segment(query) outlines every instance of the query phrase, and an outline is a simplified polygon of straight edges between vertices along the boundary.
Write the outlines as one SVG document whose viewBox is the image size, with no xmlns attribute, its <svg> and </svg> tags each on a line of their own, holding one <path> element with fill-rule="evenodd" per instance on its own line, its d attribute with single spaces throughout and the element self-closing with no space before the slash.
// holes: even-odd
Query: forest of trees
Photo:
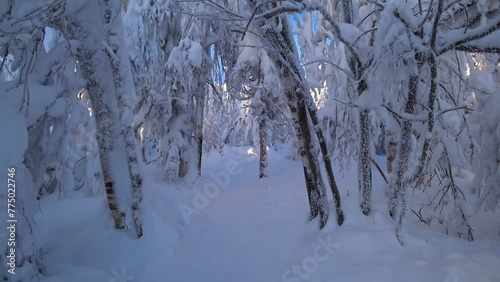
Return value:
<svg viewBox="0 0 500 282">
<path fill-rule="evenodd" d="M 493 0 L 299 0 L 202 0 L 188 1 L 166 0 L 2 0 L 0 7 L 0 111 L 3 134 L 7 140 L 2 150 L 2 170 L 15 166 L 19 187 L 17 199 L 18 219 L 18 270 L 28 277 L 36 277 L 44 268 L 43 246 L 39 244 L 33 222 L 40 198 L 56 193 L 62 198 L 82 190 L 88 197 L 106 194 L 114 227 L 142 238 L 143 167 L 157 166 L 163 173 L 163 182 L 191 181 L 201 174 L 203 157 L 206 152 L 222 150 L 224 146 L 253 146 L 259 149 L 260 164 L 258 178 L 268 177 L 267 151 L 285 144 L 288 157 L 302 163 L 311 219 L 318 217 L 320 229 L 331 219 L 341 226 L 346 216 L 341 203 L 342 188 L 337 185 L 332 164 L 345 167 L 354 162 L 358 167 L 359 212 L 370 217 L 372 209 L 372 175 L 381 174 L 386 183 L 387 212 L 396 222 L 395 236 L 404 245 L 405 223 L 409 216 L 416 216 L 425 224 L 438 226 L 449 235 L 474 241 L 474 231 L 468 220 L 478 212 L 488 210 L 498 213 L 500 207 L 500 2 Z M 0 191 L 0 209 L 7 209 L 7 190 Z M 1 250 L 0 265 L 2 276 L 6 267 L 5 250 Z M 375 155 L 386 155 L 387 166 L 376 163 Z M 333 199 L 334 214 L 330 214 L 329 199 Z"/>
</svg>

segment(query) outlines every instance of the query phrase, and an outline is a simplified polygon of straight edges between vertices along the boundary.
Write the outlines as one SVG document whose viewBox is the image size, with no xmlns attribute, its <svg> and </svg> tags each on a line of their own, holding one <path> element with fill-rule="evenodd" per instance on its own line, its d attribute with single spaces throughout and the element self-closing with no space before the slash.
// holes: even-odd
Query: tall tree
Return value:
<svg viewBox="0 0 500 282">
<path fill-rule="evenodd" d="M 261 18 L 270 20 L 270 24 L 264 24 L 259 20 L 258 27 L 260 32 L 266 39 L 267 43 L 273 51 L 270 55 L 274 63 L 281 71 L 280 76 L 291 113 L 293 124 L 298 141 L 299 150 L 303 164 L 307 188 L 311 206 L 311 216 L 313 218 L 320 214 L 320 228 L 324 227 L 328 219 L 327 198 L 325 185 L 321 173 L 318 157 L 314 145 L 313 131 L 317 134 L 321 142 L 320 128 L 313 128 L 313 123 L 317 124 L 316 112 L 312 104 L 312 99 L 309 95 L 307 84 L 305 82 L 304 75 L 299 63 L 297 50 L 290 31 L 290 24 L 285 15 L 266 15 L 263 11 L 264 5 L 249 1 L 249 4 L 256 13 L 264 14 Z M 340 197 L 334 197 L 339 201 L 336 201 L 337 209 L 337 221 L 339 225 L 343 223 L 344 218 L 340 205 Z M 274 4 L 269 7 L 275 10 L 282 7 Z M 331 162 L 324 165 L 331 166 Z"/>
<path fill-rule="evenodd" d="M 76 13 L 67 15 L 64 19 L 55 20 L 55 26 L 67 39 L 78 41 L 80 44 L 75 55 L 79 61 L 78 66 L 82 76 L 87 82 L 86 86 L 92 105 L 92 110 L 95 114 L 100 160 L 109 205 L 117 229 L 122 229 L 129 223 L 124 221 L 126 214 L 131 220 L 131 224 L 138 237 L 142 237 L 142 225 L 140 217 L 140 203 L 142 199 L 142 176 L 137 156 L 138 152 L 135 138 L 131 127 L 133 103 L 136 97 L 133 85 L 127 84 L 133 81 L 125 44 L 121 16 L 121 4 L 117 1 L 108 1 L 104 0 L 87 5 Z M 118 164 L 124 156 L 126 167 L 122 167 Z M 128 176 L 124 182 L 116 178 L 124 175 Z M 118 104 L 118 113 L 112 109 Z M 99 20 L 93 20 L 99 14 Z M 99 30 L 107 30 L 104 34 Z M 132 202 L 126 201 L 131 198 Z"/>
</svg>

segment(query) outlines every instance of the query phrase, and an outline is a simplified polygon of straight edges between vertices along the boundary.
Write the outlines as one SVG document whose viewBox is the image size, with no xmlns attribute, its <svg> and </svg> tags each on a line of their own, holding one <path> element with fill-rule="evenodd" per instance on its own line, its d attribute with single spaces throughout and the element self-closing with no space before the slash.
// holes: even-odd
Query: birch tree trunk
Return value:
<svg viewBox="0 0 500 282">
<path fill-rule="evenodd" d="M 116 229 L 124 229 L 122 217 L 122 213 L 119 208 L 115 193 L 115 181 L 111 173 L 111 165 L 110 154 L 113 149 L 113 139 L 117 135 L 113 119 L 113 113 L 110 106 L 102 100 L 106 89 L 105 82 L 100 80 L 98 76 L 94 73 L 96 68 L 99 64 L 100 59 L 104 57 L 103 51 L 94 49 L 90 46 L 82 46 L 82 50 L 76 54 L 81 63 L 80 68 L 82 75 L 87 81 L 87 88 L 92 104 L 92 109 L 96 122 L 96 137 L 99 148 L 99 156 L 108 203 L 115 225 Z M 90 42 L 84 39 L 83 42 Z"/>
<path fill-rule="evenodd" d="M 206 87 L 204 83 L 200 86 L 195 94 L 196 95 L 195 118 L 195 132 L 197 155 L 197 169 L 198 175 L 201 175 L 201 170 L 203 150 L 203 131 L 204 109 L 205 103 Z"/>
<path fill-rule="evenodd" d="M 267 140 L 267 131 L 266 124 L 265 111 L 263 110 L 260 117 L 259 124 L 259 137 L 260 151 L 259 158 L 259 178 L 262 178 L 267 177 L 267 168 L 268 164 L 267 159 L 267 150 L 266 146 Z"/>
<path fill-rule="evenodd" d="M 126 44 L 123 33 L 122 18 L 120 12 L 120 1 L 112 0 L 103 0 L 105 24 L 109 25 L 106 36 L 108 45 L 111 49 L 107 48 L 109 60 L 111 62 L 115 88 L 118 104 L 120 111 L 120 132 L 125 144 L 125 151 L 132 190 L 132 203 L 131 208 L 134 227 L 138 238 L 142 237 L 143 233 L 142 228 L 142 221 L 140 213 L 140 206 L 143 198 L 142 191 L 142 184 L 143 180 L 140 167 L 138 160 L 138 146 L 132 127 L 132 121 L 134 105 L 130 101 L 136 100 L 132 74 L 127 51 L 125 49 Z"/>
<path fill-rule="evenodd" d="M 57 22 L 56 24 L 68 39 L 77 40 L 81 43 L 76 53 L 82 77 L 87 80 L 87 88 L 92 104 L 92 112 L 96 121 L 96 136 L 99 149 L 99 155 L 109 207 L 115 223 L 115 228 L 120 229 L 125 228 L 124 215 L 130 210 L 134 226 L 138 237 L 142 236 L 142 226 L 140 218 L 139 209 L 142 198 L 142 178 L 138 160 L 137 142 L 131 126 L 132 122 L 133 102 L 135 98 L 132 75 L 124 40 L 119 1 L 111 0 L 102 0 L 90 3 L 80 10 L 78 14 L 72 15 L 63 22 Z M 127 171 L 120 171 L 111 158 L 112 155 L 125 155 L 128 169 Z M 126 176 L 131 186 L 131 192 L 126 182 L 122 182 L 123 187 L 117 187 L 115 175 Z M 125 196 L 130 192 L 133 198 L 132 203 L 120 202 L 121 197 L 117 197 L 118 191 Z M 100 13 L 102 21 L 89 21 L 90 14 Z M 124 144 L 123 149 L 116 144 L 116 137 Z"/>
<path fill-rule="evenodd" d="M 360 141 L 358 153 L 358 182 L 360 197 L 360 206 L 363 214 L 368 215 L 371 210 L 372 177 L 371 168 L 371 149 L 370 126 L 369 111 L 365 109 L 361 109 L 359 115 L 360 137 Z M 353 85 L 356 80 L 357 84 L 357 95 L 360 96 L 366 91 L 368 87 L 366 81 L 363 77 L 363 72 L 361 62 L 356 60 L 353 56 L 353 54 L 346 54 L 349 67 L 354 76 L 355 81 L 350 81 Z M 353 24 L 354 20 L 354 13 L 352 0 L 342 0 L 343 21 L 348 24 Z M 373 32 L 372 34 L 372 44 L 373 42 Z M 349 80 L 353 80 L 350 77 Z"/>
<path fill-rule="evenodd" d="M 398 144 L 396 139 L 392 130 L 386 128 L 385 132 L 386 136 L 386 154 L 387 172 L 392 174 L 393 170 L 393 161 L 395 160 L 397 151 L 397 146 Z"/>
<path fill-rule="evenodd" d="M 404 119 L 402 124 L 400 140 L 397 153 L 396 171 L 396 178 L 390 183 L 388 192 L 389 198 L 389 213 L 392 218 L 395 219 L 398 200 L 399 200 L 400 194 L 404 189 L 404 174 L 408 169 L 408 165 L 411 147 L 412 124 L 412 120 Z M 417 70 L 414 70 L 409 80 L 407 101 L 405 107 L 405 113 L 413 114 L 416 101 L 418 81 L 419 79 L 420 65 Z"/>
<path fill-rule="evenodd" d="M 319 213 L 318 205 L 317 205 L 314 200 L 318 197 L 314 194 L 318 193 L 315 190 L 315 183 L 309 169 L 305 166 L 303 164 L 303 169 L 307 193 L 310 210 L 310 220 L 311 220 L 317 217 Z M 299 154 L 301 153 L 299 148 Z"/>
<path fill-rule="evenodd" d="M 314 104 L 310 95 L 304 95 L 307 100 L 308 112 L 310 117 L 320 146 L 322 156 L 328 179 L 329 184 L 332 194 L 336 209 L 337 217 L 337 221 L 338 225 L 342 225 L 344 221 L 344 215 L 341 206 L 340 192 L 336 183 L 333 171 L 332 164 L 328 150 L 327 144 L 317 117 L 317 110 Z"/>
<path fill-rule="evenodd" d="M 297 102 L 296 93 L 286 90 L 285 92 L 288 99 L 288 104 L 292 115 L 293 125 L 296 133 L 300 156 L 304 167 L 306 185 L 311 205 L 311 218 L 315 218 L 319 212 L 320 218 L 320 228 L 324 227 L 328 219 L 328 214 L 326 193 L 326 189 L 323 182 L 315 149 L 312 140 L 311 131 L 307 114 L 307 109 L 303 100 Z"/>
<path fill-rule="evenodd" d="M 360 206 L 363 214 L 368 215 L 371 210 L 372 179 L 371 166 L 371 157 L 370 153 L 371 149 L 370 127 L 369 110 L 363 110 L 359 113 L 360 125 L 360 144 L 359 151 L 358 176 L 360 195 Z"/>
</svg>

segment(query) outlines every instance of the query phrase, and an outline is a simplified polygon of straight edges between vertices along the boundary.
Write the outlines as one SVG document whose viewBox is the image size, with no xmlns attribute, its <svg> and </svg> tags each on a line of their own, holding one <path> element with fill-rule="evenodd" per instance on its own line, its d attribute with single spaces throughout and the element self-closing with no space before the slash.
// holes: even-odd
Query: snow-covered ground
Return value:
<svg viewBox="0 0 500 282">
<path fill-rule="evenodd" d="M 45 281 L 56 282 L 216 282 L 229 281 L 233 282 L 366 281 L 403 282 L 407 281 L 500 282 L 500 241 L 480 240 L 469 242 L 429 230 L 412 215 L 407 226 L 406 246 L 402 247 L 394 237 L 394 224 L 387 214 L 384 193 L 384 185 L 379 175 L 374 175 L 374 210 L 369 217 L 362 216 L 358 206 L 355 171 L 335 172 L 341 190 L 346 221 L 340 228 L 336 225 L 333 211 L 327 227 L 320 231 L 316 220 L 309 222 L 307 197 L 300 163 L 286 160 L 280 152 L 270 151 L 269 174 L 267 179 L 258 179 L 258 159 L 249 148 L 226 149 L 223 154 L 213 153 L 205 158 L 203 166 L 203 177 L 192 184 L 167 185 L 155 180 L 160 178 L 158 172 L 148 168 L 145 176 L 144 223 L 144 235 L 139 241 L 123 232 L 114 230 L 111 216 L 106 216 L 108 211 L 105 197 L 64 199 L 60 200 L 53 196 L 45 198 L 36 217 L 37 226 L 40 230 L 48 264 Z"/>
</svg>

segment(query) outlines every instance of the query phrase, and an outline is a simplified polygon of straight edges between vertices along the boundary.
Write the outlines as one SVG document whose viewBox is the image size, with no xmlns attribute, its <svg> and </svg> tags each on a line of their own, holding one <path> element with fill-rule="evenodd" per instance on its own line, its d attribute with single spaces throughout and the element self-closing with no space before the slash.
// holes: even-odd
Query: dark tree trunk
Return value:
<svg viewBox="0 0 500 282">
<path fill-rule="evenodd" d="M 259 178 L 262 178 L 267 177 L 267 155 L 266 142 L 267 144 L 266 138 L 267 140 L 266 120 L 264 116 L 264 112 L 262 114 L 259 121 L 259 140 L 260 146 L 259 173 Z"/>
<path fill-rule="evenodd" d="M 371 210 L 372 177 L 371 169 L 370 140 L 370 126 L 369 111 L 365 109 L 361 109 L 359 114 L 360 130 L 360 141 L 358 155 L 358 182 L 360 197 L 360 206 L 363 214 L 368 215 Z M 348 64 L 358 85 L 357 88 L 357 93 L 360 97 L 367 90 L 368 86 L 365 79 L 363 79 L 363 67 L 359 59 L 357 61 L 351 52 L 346 54 L 348 60 Z M 342 0 L 343 17 L 344 23 L 352 24 L 354 15 L 352 0 Z M 373 32 L 370 44 L 373 44 L 374 36 Z"/>
<path fill-rule="evenodd" d="M 319 213 L 318 207 L 313 200 L 315 196 L 313 195 L 315 187 L 314 186 L 314 182 L 312 177 L 310 173 L 306 167 L 304 166 L 303 168 L 305 179 L 306 186 L 309 203 L 310 209 L 310 220 L 311 220 L 317 217 Z"/>
<path fill-rule="evenodd" d="M 195 124 L 195 129 L 197 156 L 197 169 L 198 175 L 201 175 L 201 170 L 203 150 L 203 123 L 204 117 L 205 95 L 205 87 L 199 87 L 198 89 L 196 105 Z"/>
<path fill-rule="evenodd" d="M 358 173 L 361 177 L 358 177 L 360 192 L 360 206 L 363 214 L 368 215 L 371 210 L 372 179 L 371 166 L 370 145 L 370 123 L 369 114 L 368 110 L 362 110 L 360 113 L 360 129 L 361 133 L 359 155 L 359 169 Z"/>
<path fill-rule="evenodd" d="M 412 124 L 412 120 L 405 119 L 402 126 L 399 146 L 397 154 L 396 177 L 395 182 L 390 183 L 388 192 L 389 200 L 389 213 L 392 218 L 395 219 L 397 206 L 401 191 L 404 190 L 405 183 L 404 174 L 408 169 L 408 165 L 411 146 Z M 417 89 L 418 89 L 419 74 L 421 66 L 419 64 L 418 70 L 412 74 L 411 74 L 408 87 L 408 95 L 405 107 L 405 113 L 412 114 L 414 113 L 414 108 L 416 104 Z"/>
<path fill-rule="evenodd" d="M 319 212 L 320 218 L 320 229 L 325 226 L 328 219 L 328 215 L 326 190 L 321 173 L 319 163 L 314 146 L 308 115 L 307 107 L 304 100 L 296 100 L 297 93 L 288 92 L 287 97 L 290 101 L 296 101 L 296 108 L 294 109 L 290 107 L 294 121 L 294 125 L 296 132 L 301 157 L 308 173 L 305 177 L 310 177 L 309 181 L 312 183 L 309 196 Z"/>
<path fill-rule="evenodd" d="M 315 105 L 313 104 L 310 96 L 305 95 L 307 100 L 308 111 L 318 140 L 323 158 L 324 165 L 327 173 L 328 181 L 332 194 L 335 205 L 337 217 L 337 221 L 338 225 L 342 225 L 344 221 L 344 215 L 341 206 L 340 192 L 336 183 L 330 158 L 327 145 L 317 117 L 317 111 Z"/>
<path fill-rule="evenodd" d="M 386 152 L 387 172 L 392 174 L 393 170 L 393 163 L 396 157 L 397 151 L 397 146 L 398 144 L 395 136 L 393 131 L 388 129 L 385 130 L 386 138 Z"/>
</svg>

